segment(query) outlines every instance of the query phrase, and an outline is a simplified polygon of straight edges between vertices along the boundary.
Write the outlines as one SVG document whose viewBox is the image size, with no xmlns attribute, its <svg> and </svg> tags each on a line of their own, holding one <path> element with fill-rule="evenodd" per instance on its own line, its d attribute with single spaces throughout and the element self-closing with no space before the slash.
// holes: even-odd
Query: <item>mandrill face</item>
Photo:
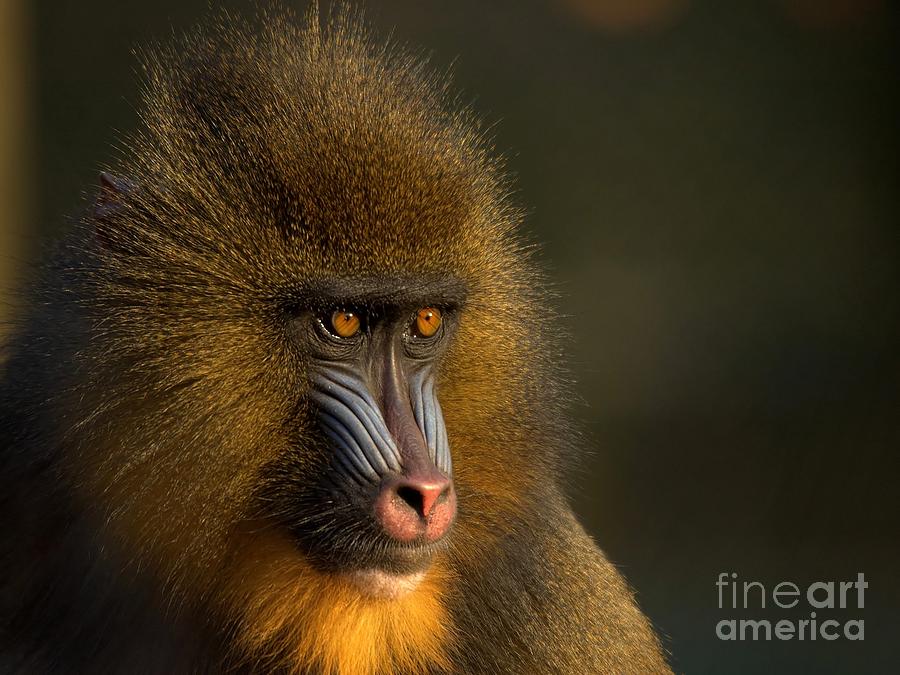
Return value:
<svg viewBox="0 0 900 675">
<path fill-rule="evenodd" d="M 319 503 L 325 507 L 318 513 L 299 514 L 282 520 L 304 552 L 321 568 L 346 574 L 366 595 L 396 597 L 414 589 L 438 549 L 444 544 L 456 517 L 456 493 L 453 486 L 451 450 L 436 386 L 436 372 L 451 342 L 466 293 L 464 283 L 451 276 L 415 280 L 371 279 L 333 281 L 300 300 L 289 332 L 300 354 L 308 355 L 309 398 L 325 447 L 326 465 L 313 483 L 303 487 L 297 503 Z"/>
</svg>

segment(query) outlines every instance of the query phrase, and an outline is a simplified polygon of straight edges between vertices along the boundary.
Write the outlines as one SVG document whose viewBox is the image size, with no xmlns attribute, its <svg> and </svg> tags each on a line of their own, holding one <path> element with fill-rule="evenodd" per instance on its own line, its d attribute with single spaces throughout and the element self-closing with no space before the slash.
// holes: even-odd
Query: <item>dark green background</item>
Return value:
<svg viewBox="0 0 900 675">
<path fill-rule="evenodd" d="M 519 200 L 531 210 L 527 223 L 562 293 L 561 307 L 572 335 L 571 362 L 585 405 L 574 411 L 589 430 L 591 456 L 571 487 L 582 520 L 637 589 L 639 601 L 663 635 L 677 671 L 728 673 L 797 672 L 887 672 L 898 665 L 894 642 L 900 631 L 897 543 L 898 365 L 898 49 L 898 13 L 880 2 L 687 1 L 664 22 L 615 31 L 571 9 L 574 2 L 393 1 L 367 3 L 370 20 L 402 41 L 431 51 L 438 68 L 455 61 L 456 84 L 495 128 L 497 144 L 518 176 Z M 35 196 L 40 234 L 54 231 L 90 191 L 118 133 L 136 126 L 137 78 L 133 47 L 189 27 L 209 12 L 206 1 L 160 0 L 150 3 L 45 0 L 32 3 L 37 188 Z M 863 571 L 868 580 L 865 642 L 719 642 L 713 633 L 719 612 L 714 582 L 721 570 L 768 582 L 852 579 Z"/>
</svg>

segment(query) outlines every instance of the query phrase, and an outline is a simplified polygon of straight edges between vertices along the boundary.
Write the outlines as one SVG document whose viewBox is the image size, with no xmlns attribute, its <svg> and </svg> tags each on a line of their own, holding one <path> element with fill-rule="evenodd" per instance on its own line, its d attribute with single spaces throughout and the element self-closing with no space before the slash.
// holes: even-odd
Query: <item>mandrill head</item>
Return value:
<svg viewBox="0 0 900 675">
<path fill-rule="evenodd" d="M 109 556 L 132 565 L 137 580 L 153 579 L 168 611 L 201 616 L 211 632 L 232 644 L 232 657 L 335 672 L 411 672 L 440 667 L 456 630 L 447 602 L 461 574 L 477 573 L 485 551 L 515 517 L 533 508 L 555 473 L 556 419 L 540 281 L 514 232 L 520 214 L 508 204 L 506 180 L 468 114 L 448 106 L 444 82 L 426 75 L 418 61 L 396 50 L 378 47 L 344 14 L 322 27 L 314 13 L 301 28 L 288 18 L 266 17 L 260 30 L 227 20 L 147 58 L 142 130 L 128 141 L 125 157 L 102 181 L 100 197 L 58 264 L 61 285 L 49 300 L 68 328 L 60 356 L 75 364 L 60 386 L 62 471 Z"/>
</svg>

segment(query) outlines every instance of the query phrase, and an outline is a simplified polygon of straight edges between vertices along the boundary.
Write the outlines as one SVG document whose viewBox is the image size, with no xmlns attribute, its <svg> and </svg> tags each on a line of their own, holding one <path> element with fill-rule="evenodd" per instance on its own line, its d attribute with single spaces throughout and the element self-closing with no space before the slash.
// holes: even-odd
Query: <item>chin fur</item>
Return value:
<svg viewBox="0 0 900 675">
<path fill-rule="evenodd" d="M 229 587 L 241 589 L 240 594 L 225 599 L 237 617 L 243 659 L 258 664 L 263 661 L 291 672 L 319 672 L 330 675 L 371 675 L 386 673 L 410 675 L 429 672 L 435 667 L 449 669 L 447 653 L 454 635 L 453 623 L 443 601 L 447 580 L 439 559 L 428 570 L 407 574 L 396 574 L 373 568 L 342 574 L 319 571 L 309 563 L 288 538 L 269 532 L 247 541 L 235 558 L 238 583 Z"/>
</svg>

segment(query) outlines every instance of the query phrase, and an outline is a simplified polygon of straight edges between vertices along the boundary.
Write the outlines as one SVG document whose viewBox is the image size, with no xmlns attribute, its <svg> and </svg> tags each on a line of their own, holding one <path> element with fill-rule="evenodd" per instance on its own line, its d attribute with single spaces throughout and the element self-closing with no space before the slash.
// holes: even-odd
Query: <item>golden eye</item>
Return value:
<svg viewBox="0 0 900 675">
<path fill-rule="evenodd" d="M 417 336 L 427 338 L 434 336 L 440 328 L 442 321 L 441 313 L 437 308 L 427 307 L 419 310 L 416 315 L 414 330 Z"/>
<path fill-rule="evenodd" d="M 356 314 L 350 311 L 338 310 L 331 315 L 331 321 L 333 332 L 338 336 L 342 338 L 349 338 L 354 336 L 360 331 L 360 319 Z"/>
</svg>

